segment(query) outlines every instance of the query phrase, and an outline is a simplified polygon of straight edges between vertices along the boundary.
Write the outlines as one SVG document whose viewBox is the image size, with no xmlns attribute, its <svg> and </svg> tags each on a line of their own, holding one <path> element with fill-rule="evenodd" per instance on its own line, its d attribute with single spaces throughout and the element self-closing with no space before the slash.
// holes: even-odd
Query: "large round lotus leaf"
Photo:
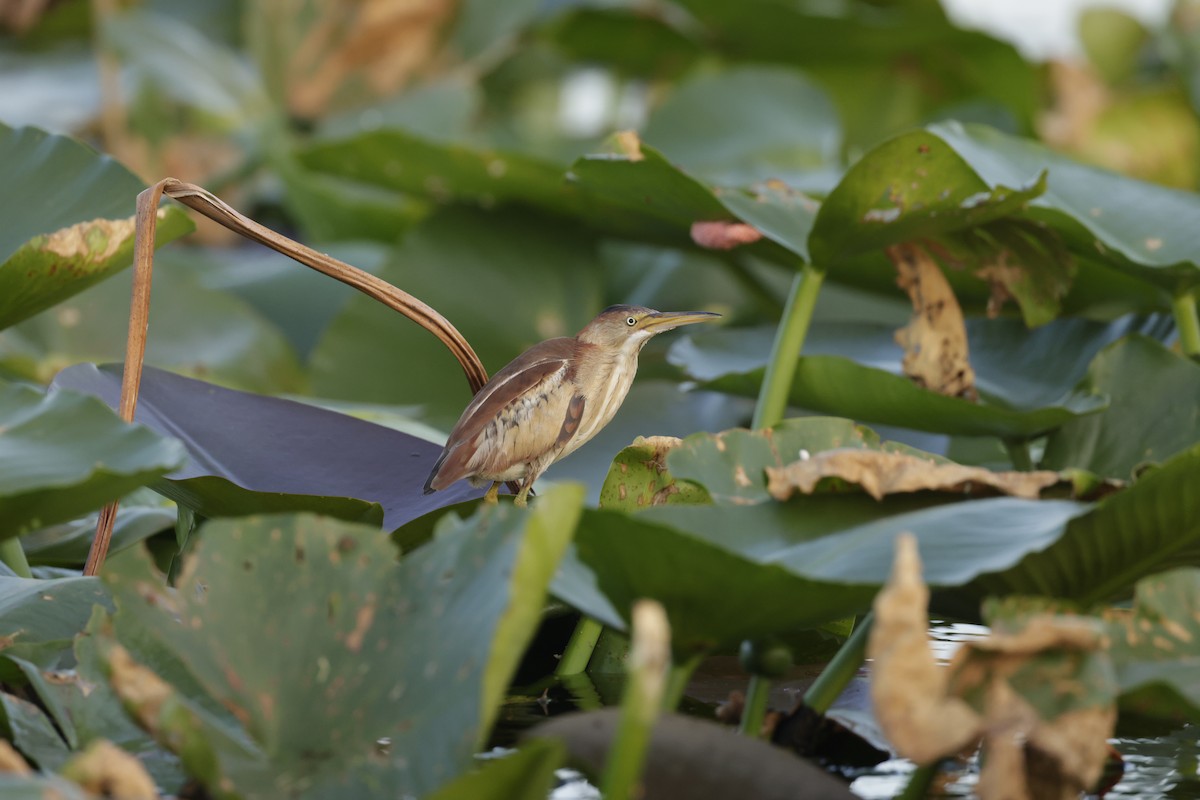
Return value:
<svg viewBox="0 0 1200 800">
<path fill-rule="evenodd" d="M 979 600 L 986 595 L 1037 594 L 1075 600 L 1086 606 L 1128 596 L 1137 581 L 1161 571 L 1182 566 L 1200 566 L 1200 493 L 1195 492 L 1196 475 L 1200 473 L 1200 445 L 1195 445 L 1143 476 L 1136 484 L 1101 501 L 1087 513 L 1070 520 L 1061 538 L 1046 551 L 1029 553 L 1016 567 L 980 579 L 958 596 L 957 608 L 977 608 Z"/>
<path fill-rule="evenodd" d="M 145 186 L 118 162 L 67 137 L 53 135 L 34 128 L 11 128 L 0 123 L 0 185 L 5 186 L 0 201 L 0 329 L 32 316 L 132 263 L 135 200 Z M 160 210 L 156 244 L 160 246 L 188 231 L 191 223 L 177 206 Z"/>
<path fill-rule="evenodd" d="M 1200 213 L 1200 198 L 1194 192 L 1172 189 L 1128 178 L 1071 160 L 1034 141 L 1010 136 L 984 126 L 943 123 L 929 127 L 929 132 L 955 150 L 991 188 L 1026 181 L 1048 169 L 1046 192 L 1031 203 L 1028 215 L 1060 231 L 1072 248 L 1081 252 L 1096 253 L 1113 266 L 1168 290 L 1200 284 L 1200 230 L 1190 222 Z"/>
<path fill-rule="evenodd" d="M 162 476 L 182 464 L 185 454 L 180 442 L 164 438 L 143 426 L 125 423 L 95 398 L 64 390 L 46 395 L 23 385 L 0 386 L 0 540 L 86 514 Z"/>
<path fill-rule="evenodd" d="M 878 146 L 852 167 L 821 205 L 809 242 L 814 263 L 833 269 L 850 257 L 896 244 L 972 228 L 1016 213 L 1045 191 L 1045 178 L 1036 173 L 1023 176 L 1020 182 L 989 186 L 964 158 L 932 132 L 915 130 Z"/>
<path fill-rule="evenodd" d="M 95 533 L 100 511 L 83 517 L 44 528 L 22 537 L 22 546 L 31 564 L 80 568 L 84 565 Z M 160 532 L 172 529 L 176 523 L 178 513 L 174 504 L 157 493 L 144 487 L 122 498 L 115 522 L 109 549 L 110 556 Z"/>
<path fill-rule="evenodd" d="M 1195 679 L 1200 665 L 1200 569 L 1175 569 L 1142 580 L 1136 585 L 1132 610 L 1111 610 L 1106 620 L 1111 642 L 1110 653 L 1117 672 L 1117 680 L 1123 695 L 1122 706 L 1139 714 L 1169 719 L 1200 720 L 1200 683 Z"/>
<path fill-rule="evenodd" d="M 895 442 L 882 442 L 874 431 L 842 418 L 811 417 L 786 420 L 767 430 L 728 430 L 714 434 L 699 433 L 688 437 L 667 455 L 667 464 L 676 479 L 697 484 L 707 490 L 716 502 L 742 504 L 768 501 L 766 467 L 779 468 L 826 450 L 849 448 L 911 454 L 934 462 L 944 459 Z"/>
<path fill-rule="evenodd" d="M 43 580 L 0 576 L 0 637 L 11 640 L 10 646 L 62 641 L 68 648 L 72 638 L 85 627 L 94 605 L 109 606 L 108 594 L 97 579 L 80 577 Z"/>
<path fill-rule="evenodd" d="M 969 330 L 972 363 L 975 368 L 981 402 L 944 396 L 920 387 L 899 373 L 901 350 L 893 341 L 891 327 L 867 324 L 827 323 L 813 326 L 803 356 L 799 359 L 789 398 L 792 406 L 869 422 L 940 433 L 1025 438 L 1049 431 L 1067 420 L 1101 410 L 1107 403 L 1105 396 L 1077 388 L 1076 383 L 1085 370 L 1090 355 L 1129 328 L 1161 328 L 1161 321 L 1125 320 L 1108 326 L 1076 320 L 1057 323 L 1029 332 L 1017 320 L 972 321 Z M 702 381 L 702 387 L 757 397 L 769 348 L 770 331 L 733 330 L 700 333 L 673 346 L 671 360 Z M 1061 338 L 1077 347 L 1060 347 Z M 1022 365 L 1013 379 L 1013 363 Z"/>
<path fill-rule="evenodd" d="M 1105 477 L 1127 479 L 1142 468 L 1159 462 L 1200 441 L 1200 415 L 1197 411 L 1197 400 L 1200 396 L 1200 363 L 1174 353 L 1157 342 L 1141 336 L 1134 335 L 1119 340 L 1104 350 L 1093 360 L 1082 386 L 1085 390 L 1111 397 L 1109 407 L 1099 414 L 1070 421 L 1057 430 L 1048 440 L 1043 463 L 1050 469 L 1081 468 Z"/>
<path fill-rule="evenodd" d="M 468 768 L 487 734 L 520 656 L 538 624 L 547 585 L 575 525 L 582 497 L 580 488 L 564 486 L 541 497 L 528 511 L 506 506 L 488 508 L 474 518 L 441 531 L 434 540 L 398 563 L 393 545 L 375 529 L 311 516 L 279 516 L 209 522 L 175 592 L 148 576 L 146 564 L 105 576 L 118 603 L 117 640 L 122 639 L 122 622 L 187 665 L 200 692 L 232 711 L 238 730 L 199 711 L 186 686 L 173 686 L 181 706 L 146 709 L 162 741 L 179 743 L 190 737 L 211 754 L 201 778 L 208 785 L 234 788 L 242 797 L 277 797 L 282 791 L 320 797 L 372 783 L 398 793 L 426 794 Z M 111 671 L 123 668 L 109 651 Z M 381 755 L 379 738 L 390 739 Z"/>
<path fill-rule="evenodd" d="M 425 495 L 422 487 L 442 447 L 427 440 L 349 416 L 284 399 L 238 392 L 147 367 L 143 376 L 136 419 L 154 430 L 181 439 L 187 447 L 188 462 L 153 488 L 207 517 L 304 510 L 383 525 L 390 531 L 432 510 L 483 494 L 462 481 L 443 491 Z M 113 407 L 119 402 L 121 366 L 96 367 L 87 363 L 62 371 L 54 385 L 94 394 Z"/>
<path fill-rule="evenodd" d="M 576 536 L 578 565 L 563 564 L 580 581 L 588 570 L 612 607 L 627 620 L 634 601 L 650 597 L 664 604 L 672 626 L 673 646 L 679 654 L 699 652 L 724 644 L 822 624 L 865 611 L 890 572 L 895 538 L 902 531 L 916 532 L 924 555 L 926 579 L 934 586 L 959 586 L 983 574 L 1007 570 L 1029 553 L 1046 549 L 1062 534 L 1066 521 L 1086 510 L 1084 505 L 1063 501 L 1028 501 L 1005 498 L 943 504 L 925 497 L 890 498 L 881 503 L 843 496 L 801 498 L 790 502 L 740 506 L 657 506 L 632 516 L 606 511 L 585 512 Z M 579 609 L 599 619 L 607 609 Z M 582 593 L 567 599 L 587 599 Z"/>
</svg>

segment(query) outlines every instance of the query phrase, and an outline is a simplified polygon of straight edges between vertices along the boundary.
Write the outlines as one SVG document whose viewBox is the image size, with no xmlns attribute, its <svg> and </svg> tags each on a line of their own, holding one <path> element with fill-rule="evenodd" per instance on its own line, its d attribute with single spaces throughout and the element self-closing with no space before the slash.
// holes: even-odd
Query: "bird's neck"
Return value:
<svg viewBox="0 0 1200 800">
<path fill-rule="evenodd" d="M 584 342 L 580 342 L 579 375 L 582 385 L 595 387 L 593 394 L 587 398 L 583 419 L 578 432 L 572 441 L 581 444 L 587 441 L 610 421 L 624 401 L 636 374 L 639 353 L 648 338 L 630 337 L 617 349 L 611 349 Z"/>
</svg>

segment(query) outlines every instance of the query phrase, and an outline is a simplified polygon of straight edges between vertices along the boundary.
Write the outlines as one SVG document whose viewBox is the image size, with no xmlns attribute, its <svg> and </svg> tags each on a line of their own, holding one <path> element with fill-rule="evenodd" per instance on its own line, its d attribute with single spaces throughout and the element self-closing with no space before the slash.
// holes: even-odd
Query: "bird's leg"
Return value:
<svg viewBox="0 0 1200 800">
<path fill-rule="evenodd" d="M 528 496 L 533 484 L 535 476 L 531 475 L 524 480 L 521 485 L 519 491 L 514 500 L 514 505 L 520 507 L 527 507 Z"/>
<path fill-rule="evenodd" d="M 494 504 L 498 504 L 498 492 L 500 485 L 500 481 L 493 481 L 490 487 L 483 498 L 484 503 Z"/>
</svg>

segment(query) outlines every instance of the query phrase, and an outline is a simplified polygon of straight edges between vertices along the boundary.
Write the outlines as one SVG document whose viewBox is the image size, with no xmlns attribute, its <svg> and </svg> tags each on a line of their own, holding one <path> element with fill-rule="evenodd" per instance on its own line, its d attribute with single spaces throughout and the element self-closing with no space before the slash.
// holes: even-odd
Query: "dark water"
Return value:
<svg viewBox="0 0 1200 800">
<path fill-rule="evenodd" d="M 1122 720 L 1111 743 L 1124 759 L 1124 772 L 1119 782 L 1106 794 L 1105 798 L 1162 798 L 1174 800 L 1200 800 L 1200 725 L 1186 725 L 1164 732 L 1162 724 Z M 889 800 L 899 795 L 907 785 L 914 765 L 904 759 L 893 759 L 853 774 L 850 789 L 864 800 Z M 733 688 L 741 688 L 745 679 L 736 668 L 719 665 L 708 677 L 700 673 L 689 687 L 689 695 L 707 705 Z M 957 767 L 942 772 L 929 798 L 973 798 L 978 775 L 978 762 L 973 759 Z M 931 644 L 940 660 L 947 662 L 962 642 L 984 637 L 988 630 L 976 625 L 935 623 L 931 628 Z M 508 723 L 515 729 L 524 729 L 546 715 L 563 709 L 536 704 L 531 696 L 528 701 L 510 706 Z M 575 775 L 551 796 L 551 800 L 598 800 L 599 792 Z M 615 702 L 620 692 L 619 685 L 585 698 L 578 698 L 585 705 Z M 772 694 L 773 707 L 787 707 L 789 700 Z M 779 688 L 794 700 L 803 689 Z M 563 697 L 564 705 L 576 705 L 570 699 Z"/>
</svg>

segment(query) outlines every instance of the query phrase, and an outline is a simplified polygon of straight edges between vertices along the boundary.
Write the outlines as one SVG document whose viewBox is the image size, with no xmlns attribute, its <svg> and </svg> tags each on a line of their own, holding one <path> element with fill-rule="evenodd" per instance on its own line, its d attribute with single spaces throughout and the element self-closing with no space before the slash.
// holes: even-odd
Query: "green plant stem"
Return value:
<svg viewBox="0 0 1200 800">
<path fill-rule="evenodd" d="M 653 722 L 648 723 L 626 702 L 610 749 L 602 781 L 602 796 L 607 800 L 631 800 L 638 796 L 639 781 L 653 729 Z"/>
<path fill-rule="evenodd" d="M 755 674 L 750 677 L 740 725 L 740 732 L 744 735 L 751 737 L 758 738 L 761 733 L 768 703 L 771 680 L 764 676 Z"/>
<path fill-rule="evenodd" d="M 1184 354 L 1190 357 L 1200 356 L 1200 316 L 1198 316 L 1196 296 L 1194 291 L 1184 291 L 1175 296 L 1172 303 L 1172 310 L 1179 333 L 1181 348 Z"/>
<path fill-rule="evenodd" d="M 603 630 L 603 625 L 590 617 L 582 616 L 578 622 L 567 644 L 561 659 L 554 673 L 559 677 L 581 673 L 585 671 L 595 649 L 598 640 Z"/>
<path fill-rule="evenodd" d="M 683 697 L 684 692 L 693 672 L 703 659 L 704 655 L 698 655 L 680 664 L 673 664 L 668 675 L 668 679 L 663 698 L 663 710 L 672 711 L 676 709 Z"/>
<path fill-rule="evenodd" d="M 1028 441 L 1015 439 L 1005 439 L 1004 444 L 1014 468 L 1019 471 L 1031 471 L 1034 467 Z"/>
<path fill-rule="evenodd" d="M 897 800 L 918 800 L 927 796 L 937 774 L 937 763 L 919 767 L 913 772 L 903 792 L 898 796 Z"/>
<path fill-rule="evenodd" d="M 852 679 L 865 660 L 866 647 L 873 622 L 873 612 L 869 612 L 860 618 L 850 636 L 825 668 L 805 693 L 803 701 L 808 708 L 819 714 L 825 714 Z"/>
<path fill-rule="evenodd" d="M 771 427 L 783 419 L 796 367 L 811 320 L 818 294 L 825 274 L 811 265 L 805 265 L 793 281 L 792 289 L 779 326 L 777 330 L 770 361 L 767 366 L 753 417 L 752 428 L 759 429 Z"/>
<path fill-rule="evenodd" d="M 620 714 L 616 734 L 610 746 L 601 783 L 602 794 L 608 800 L 632 800 L 643 795 L 640 779 L 655 722 L 662 711 L 664 698 L 669 688 L 668 677 L 674 678 L 674 667 L 670 667 L 670 631 L 665 612 L 660 604 L 651 600 L 639 600 L 634 605 L 631 616 L 631 644 Z"/>
<path fill-rule="evenodd" d="M 29 578 L 33 577 L 19 538 L 11 537 L 0 542 L 0 559 L 20 577 Z"/>
</svg>

